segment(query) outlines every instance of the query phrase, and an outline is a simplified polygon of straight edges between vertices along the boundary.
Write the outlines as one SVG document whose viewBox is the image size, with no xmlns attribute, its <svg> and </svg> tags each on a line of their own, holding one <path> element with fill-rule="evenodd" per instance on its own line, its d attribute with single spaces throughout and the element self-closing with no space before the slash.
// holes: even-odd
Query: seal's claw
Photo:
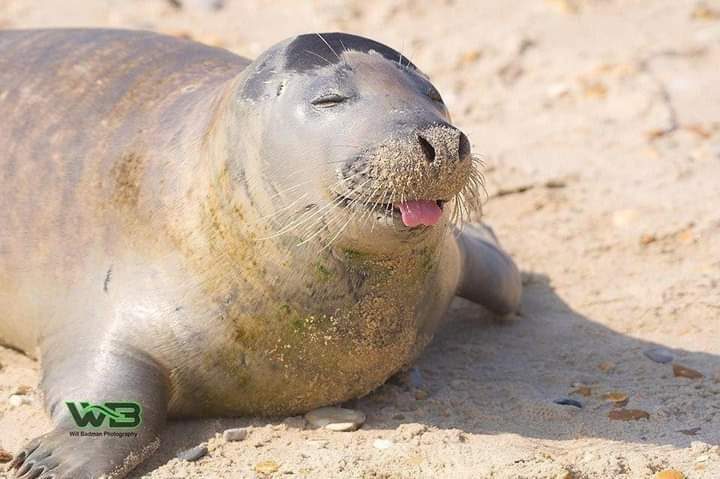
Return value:
<svg viewBox="0 0 720 479">
<path fill-rule="evenodd" d="M 92 451 L 93 444 L 69 444 L 67 440 L 69 430 L 59 427 L 40 437 L 33 439 L 19 452 L 11 465 L 10 470 L 15 469 L 15 479 L 87 479 L 97 477 L 112 472 L 107 469 L 112 464 L 94 460 L 98 451 Z"/>
<path fill-rule="evenodd" d="M 54 448 L 52 439 L 46 442 L 44 439 L 52 434 L 52 432 L 47 435 L 36 438 L 27 444 L 11 464 L 10 469 L 15 469 L 15 477 L 19 479 L 46 479 L 52 477 L 57 477 L 54 472 L 61 462 L 53 454 Z"/>
<path fill-rule="evenodd" d="M 19 476 L 25 472 L 19 472 L 26 467 L 30 455 L 39 447 L 40 443 L 38 437 L 30 442 L 16 455 L 14 459 L 10 465 L 10 470 L 15 469 L 16 471 L 16 476 Z"/>
</svg>

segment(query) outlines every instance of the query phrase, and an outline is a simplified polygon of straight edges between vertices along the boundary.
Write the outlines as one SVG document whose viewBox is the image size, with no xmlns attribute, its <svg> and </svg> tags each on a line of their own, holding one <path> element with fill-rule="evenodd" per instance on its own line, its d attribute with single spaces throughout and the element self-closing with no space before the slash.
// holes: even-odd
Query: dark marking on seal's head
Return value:
<svg viewBox="0 0 720 479">
<path fill-rule="evenodd" d="M 261 55 L 248 68 L 248 74 L 241 91 L 241 98 L 254 100 L 272 96 L 273 92 L 278 97 L 284 90 L 286 85 L 283 80 L 276 86 L 274 80 L 277 74 L 287 74 L 308 73 L 316 69 L 331 66 L 352 68 L 346 63 L 343 53 L 352 52 L 372 54 L 386 59 L 402 69 L 408 69 L 424 76 L 417 67 L 399 52 L 379 42 L 356 35 L 334 32 L 328 33 L 313 33 L 300 35 L 276 44 Z"/>
<path fill-rule="evenodd" d="M 356 51 L 366 53 L 374 52 L 391 61 L 415 70 L 418 68 L 399 52 L 379 42 L 359 36 L 335 32 L 298 35 L 287 47 L 285 68 L 300 73 L 329 65 L 342 62 L 341 53 L 345 51 Z"/>
</svg>

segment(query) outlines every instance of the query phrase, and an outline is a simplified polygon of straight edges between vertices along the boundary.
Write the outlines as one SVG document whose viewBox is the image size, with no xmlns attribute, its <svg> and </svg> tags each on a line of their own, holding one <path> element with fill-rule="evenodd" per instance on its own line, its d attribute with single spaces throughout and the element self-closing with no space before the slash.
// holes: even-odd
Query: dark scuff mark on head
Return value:
<svg viewBox="0 0 720 479">
<path fill-rule="evenodd" d="M 253 70 L 245 82 L 241 92 L 241 97 L 248 99 L 256 99 L 260 98 L 265 94 L 267 85 L 275 71 L 275 59 L 272 55 L 268 55 L 260 64 L 255 67 L 252 65 L 248 68 L 253 68 Z"/>
<path fill-rule="evenodd" d="M 372 51 L 397 64 L 417 71 L 417 67 L 399 52 L 378 42 L 360 36 L 342 33 L 334 32 L 333 33 L 307 34 L 297 36 L 287 47 L 285 68 L 300 73 L 329 65 L 341 62 L 341 52 L 350 50 L 368 53 Z"/>
</svg>

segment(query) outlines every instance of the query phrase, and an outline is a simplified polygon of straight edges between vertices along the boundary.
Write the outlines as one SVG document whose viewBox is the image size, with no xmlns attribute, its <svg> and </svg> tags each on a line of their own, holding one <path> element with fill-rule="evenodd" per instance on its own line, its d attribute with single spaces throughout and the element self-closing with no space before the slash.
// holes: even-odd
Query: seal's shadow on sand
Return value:
<svg viewBox="0 0 720 479">
<path fill-rule="evenodd" d="M 363 429 L 392 430 L 405 423 L 418 423 L 440 429 L 456 429 L 468 433 L 487 435 L 513 433 L 526 437 L 559 440 L 596 437 L 627 442 L 688 447 L 693 440 L 717 444 L 720 416 L 712 403 L 719 387 L 709 376 L 720 367 L 720 355 L 673 349 L 675 361 L 703 372 L 707 378 L 696 380 L 674 377 L 671 365 L 652 362 L 643 355 L 644 351 L 661 345 L 620 334 L 573 311 L 554 291 L 546 276 L 526 273 L 520 319 L 513 321 L 496 321 L 476 305 L 457 299 L 449 315 L 451 320 L 438 334 L 416 364 L 423 376 L 423 388 L 430 393 L 426 399 L 416 399 L 416 390 L 395 378 L 371 394 L 348 405 L 364 411 L 369 418 Z M 172 421 L 162 437 L 163 447 L 131 477 L 149 472 L 173 458 L 178 451 L 195 446 L 227 428 L 280 423 L 283 418 L 241 418 L 183 421 Z M 614 406 L 603 398 L 604 392 L 620 390 L 629 396 L 628 408 L 646 410 L 651 418 L 630 422 L 608 420 L 608 413 Z M 552 402 L 565 397 L 581 401 L 583 408 L 557 405 Z M 574 382 L 590 386 L 591 396 L 572 394 Z"/>
</svg>

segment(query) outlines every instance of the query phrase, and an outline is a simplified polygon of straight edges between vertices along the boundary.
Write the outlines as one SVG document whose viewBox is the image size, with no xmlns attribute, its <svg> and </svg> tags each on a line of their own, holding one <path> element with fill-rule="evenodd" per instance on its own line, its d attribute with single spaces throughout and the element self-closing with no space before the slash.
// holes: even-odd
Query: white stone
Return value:
<svg viewBox="0 0 720 479">
<path fill-rule="evenodd" d="M 378 439 L 374 441 L 373 445 L 376 449 L 383 450 L 391 448 L 394 444 L 393 441 L 388 440 L 384 439 Z"/>
<path fill-rule="evenodd" d="M 8 402 L 11 407 L 18 407 L 25 404 L 29 404 L 32 402 L 30 398 L 24 395 L 14 394 L 8 398 Z"/>
<path fill-rule="evenodd" d="M 366 418 L 365 414 L 359 411 L 336 407 L 324 407 L 308 412 L 304 417 L 310 425 L 316 428 L 323 428 L 334 431 L 355 431 L 365 422 Z"/>
<path fill-rule="evenodd" d="M 223 439 L 228 442 L 237 441 L 242 441 L 246 438 L 248 433 L 246 429 L 242 428 L 231 428 L 233 429 L 228 429 L 223 432 Z"/>
</svg>

